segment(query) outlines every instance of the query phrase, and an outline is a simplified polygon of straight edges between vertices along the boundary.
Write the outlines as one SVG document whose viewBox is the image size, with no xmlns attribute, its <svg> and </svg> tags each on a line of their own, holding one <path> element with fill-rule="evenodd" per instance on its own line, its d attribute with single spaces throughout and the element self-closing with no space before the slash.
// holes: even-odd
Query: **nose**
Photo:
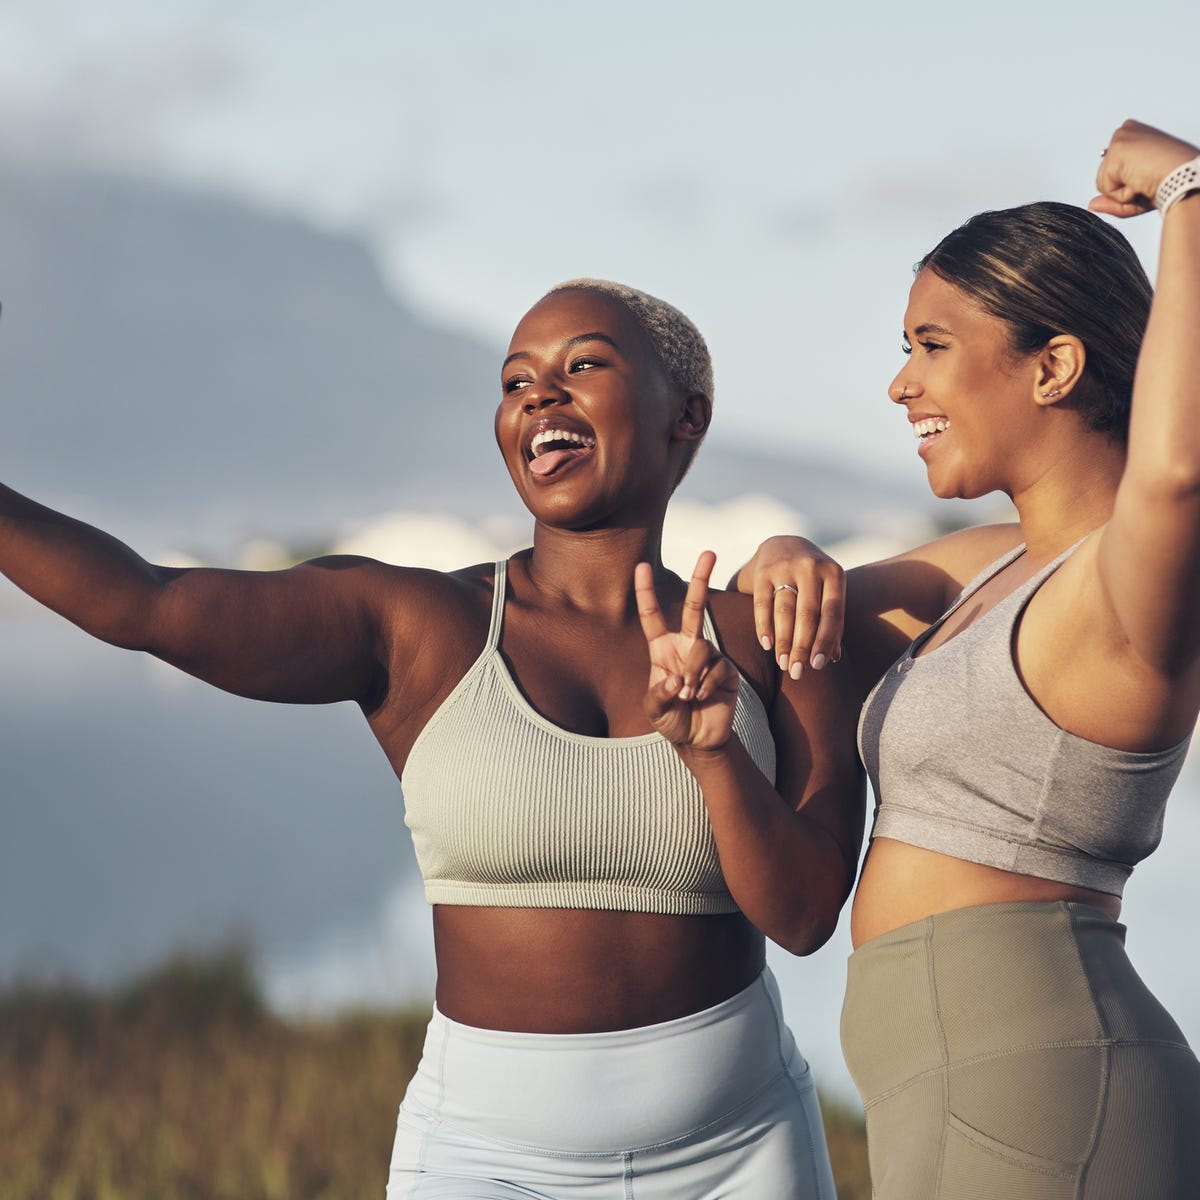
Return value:
<svg viewBox="0 0 1200 1200">
<path fill-rule="evenodd" d="M 888 388 L 889 398 L 896 403 L 901 404 L 920 394 L 920 385 L 910 377 L 909 365 L 907 363 L 894 378 Z"/>
<path fill-rule="evenodd" d="M 567 391 L 556 379 L 541 379 L 525 390 L 522 401 L 522 407 L 526 413 L 532 413 L 540 409 L 566 402 L 569 398 Z"/>
</svg>

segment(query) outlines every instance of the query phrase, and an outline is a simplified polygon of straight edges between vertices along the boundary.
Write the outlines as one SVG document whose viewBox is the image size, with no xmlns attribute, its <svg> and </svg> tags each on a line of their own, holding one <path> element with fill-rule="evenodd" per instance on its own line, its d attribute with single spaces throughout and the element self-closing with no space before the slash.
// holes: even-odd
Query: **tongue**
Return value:
<svg viewBox="0 0 1200 1200">
<path fill-rule="evenodd" d="M 578 457 L 585 452 L 582 447 L 577 449 L 555 450 L 550 450 L 535 458 L 530 463 L 530 471 L 539 476 L 546 476 L 552 474 L 568 460 Z"/>
</svg>

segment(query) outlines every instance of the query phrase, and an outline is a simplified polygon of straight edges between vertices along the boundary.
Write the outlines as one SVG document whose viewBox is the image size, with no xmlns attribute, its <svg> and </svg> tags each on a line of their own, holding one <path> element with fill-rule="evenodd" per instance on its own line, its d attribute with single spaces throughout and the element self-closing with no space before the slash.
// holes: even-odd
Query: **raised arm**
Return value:
<svg viewBox="0 0 1200 1200">
<path fill-rule="evenodd" d="M 380 628 L 387 568 L 366 559 L 324 558 L 277 573 L 167 568 L 151 564 L 109 534 L 57 513 L 0 485 L 0 570 L 32 597 L 100 639 L 124 648 L 144 650 L 224 690 L 259 699 L 307 703 L 355 700 L 368 708 L 383 686 L 386 658 Z"/>
<path fill-rule="evenodd" d="M 681 631 L 671 632 L 661 615 L 648 564 L 638 566 L 637 598 L 651 657 L 651 674 L 645 708 L 652 725 L 670 741 L 701 786 L 727 885 L 744 914 L 767 935 L 793 953 L 808 954 L 828 940 L 853 883 L 865 816 L 865 789 L 854 740 L 857 709 L 843 675 L 833 672 L 783 680 L 770 714 L 777 752 L 777 786 L 768 782 L 732 730 L 738 687 L 736 667 L 700 635 L 714 556 L 707 552 L 699 561 L 688 590 Z"/>
<path fill-rule="evenodd" d="M 1097 542 L 1096 559 L 1104 597 L 1130 649 L 1158 675 L 1172 679 L 1194 670 L 1200 654 L 1200 454 L 1200 193 L 1194 192 L 1176 201 L 1164 215 L 1157 285 L 1135 378 L 1127 462 L 1117 493 L 1113 515 Z M 1198 147 L 1131 120 L 1116 130 L 1096 178 L 1099 194 L 1089 205 L 1094 211 L 1124 217 L 1147 211 L 1160 184 L 1174 169 L 1200 155 Z"/>
</svg>

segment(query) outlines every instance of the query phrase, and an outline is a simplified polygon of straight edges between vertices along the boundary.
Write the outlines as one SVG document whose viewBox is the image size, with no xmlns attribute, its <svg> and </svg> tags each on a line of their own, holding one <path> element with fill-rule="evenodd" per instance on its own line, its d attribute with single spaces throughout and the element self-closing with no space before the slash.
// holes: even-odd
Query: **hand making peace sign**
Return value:
<svg viewBox="0 0 1200 1200">
<path fill-rule="evenodd" d="M 714 552 L 706 551 L 699 556 L 685 597 L 680 631 L 671 633 L 663 616 L 654 587 L 652 567 L 643 561 L 635 569 L 635 593 L 639 613 L 652 665 L 643 708 L 653 728 L 676 746 L 711 751 L 725 746 L 731 736 L 740 680 L 735 665 L 702 635 L 710 579 L 716 559 Z"/>
</svg>

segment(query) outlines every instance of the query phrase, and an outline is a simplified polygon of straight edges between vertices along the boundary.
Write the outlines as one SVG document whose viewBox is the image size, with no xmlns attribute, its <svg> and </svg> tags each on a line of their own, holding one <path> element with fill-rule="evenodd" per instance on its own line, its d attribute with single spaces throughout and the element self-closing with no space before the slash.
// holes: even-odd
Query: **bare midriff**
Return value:
<svg viewBox="0 0 1200 1200">
<path fill-rule="evenodd" d="M 434 926 L 438 973 L 437 1006 L 446 1017 L 471 1026 L 520 1032 L 579 1033 L 631 1028 L 667 1021 L 712 1007 L 748 986 L 762 970 L 765 957 L 763 938 L 740 913 L 711 916 L 677 916 L 566 909 L 492 908 L 435 905 Z"/>
<path fill-rule="evenodd" d="M 982 865 L 882 837 L 872 842 L 854 899 L 850 933 L 855 947 L 893 930 L 935 914 L 977 905 L 1021 901 L 1072 901 L 1093 905 L 1117 919 L 1121 909 L 1121 899 L 1111 894 Z"/>
</svg>

